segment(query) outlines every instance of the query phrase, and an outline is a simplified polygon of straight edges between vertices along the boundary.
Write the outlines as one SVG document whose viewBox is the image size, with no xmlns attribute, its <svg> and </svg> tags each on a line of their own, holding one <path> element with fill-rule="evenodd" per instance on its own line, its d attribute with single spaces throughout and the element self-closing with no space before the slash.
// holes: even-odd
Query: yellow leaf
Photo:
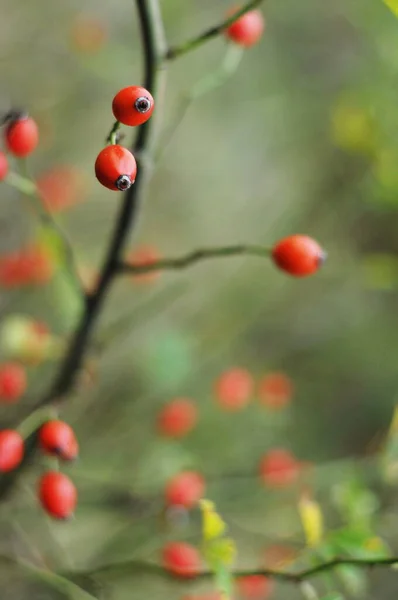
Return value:
<svg viewBox="0 0 398 600">
<path fill-rule="evenodd" d="M 298 507 L 300 516 L 306 539 L 307 545 L 310 547 L 316 547 L 320 542 L 323 535 L 323 515 L 319 504 L 306 495 L 301 498 Z"/>
<path fill-rule="evenodd" d="M 208 500 L 204 499 L 200 501 L 200 506 L 202 513 L 202 525 L 203 537 L 204 541 L 209 541 L 219 537 L 225 532 L 226 528 L 226 524 L 217 512 L 214 503 Z"/>
<path fill-rule="evenodd" d="M 383 0 L 384 4 L 398 17 L 398 0 Z"/>
</svg>

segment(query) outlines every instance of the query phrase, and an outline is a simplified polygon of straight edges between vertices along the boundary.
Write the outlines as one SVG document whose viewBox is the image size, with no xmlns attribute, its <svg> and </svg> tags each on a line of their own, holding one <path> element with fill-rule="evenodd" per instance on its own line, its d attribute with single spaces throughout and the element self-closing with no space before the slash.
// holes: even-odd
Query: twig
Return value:
<svg viewBox="0 0 398 600">
<path fill-rule="evenodd" d="M 168 49 L 165 56 L 166 60 L 173 60 L 191 51 L 217 36 L 247 12 L 254 9 L 261 4 L 263 0 L 252 0 L 231 16 L 218 25 L 210 28 L 198 36 L 180 45 L 173 46 Z"/>
<path fill-rule="evenodd" d="M 217 248 L 198 249 L 180 257 L 162 259 L 152 263 L 145 264 L 121 263 L 119 268 L 122 273 L 139 274 L 162 270 L 176 270 L 183 269 L 203 260 L 235 256 L 249 255 L 261 257 L 269 257 L 270 253 L 269 249 L 265 247 L 257 245 L 236 245 Z"/>
<path fill-rule="evenodd" d="M 108 249 L 96 290 L 87 297 L 83 312 L 57 376 L 50 389 L 36 405 L 34 411 L 54 402 L 59 402 L 68 394 L 73 387 L 88 345 L 93 328 L 111 284 L 119 271 L 119 265 L 128 234 L 137 215 L 146 174 L 149 164 L 142 157 L 150 148 L 154 122 L 152 118 L 139 128 L 138 134 L 133 150 L 139 167 L 135 184 L 126 192 Z M 136 0 L 142 37 L 145 66 L 144 86 L 155 96 L 166 45 L 164 35 L 162 19 L 158 0 Z M 28 437 L 24 459 L 19 469 L 1 477 L 0 482 L 0 499 L 10 491 L 23 468 L 31 461 L 34 450 L 35 433 Z"/>
</svg>

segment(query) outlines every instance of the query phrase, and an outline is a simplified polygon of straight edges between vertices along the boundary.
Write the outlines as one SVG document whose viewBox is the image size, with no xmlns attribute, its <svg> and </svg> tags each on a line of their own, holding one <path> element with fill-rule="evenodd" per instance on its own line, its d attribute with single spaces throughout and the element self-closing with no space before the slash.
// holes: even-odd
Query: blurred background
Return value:
<svg viewBox="0 0 398 600">
<path fill-rule="evenodd" d="M 67 523 L 49 521 L 37 503 L 36 479 L 48 464 L 43 458 L 20 479 L 17 487 L 0 508 L 0 551 L 59 573 L 84 572 L 76 580 L 95 597 L 119 600 L 148 596 L 174 599 L 211 592 L 211 581 L 184 583 L 126 568 L 94 573 L 98 566 L 138 559 L 159 562 L 164 544 L 170 540 L 201 541 L 197 511 L 165 510 L 164 489 L 168 479 L 186 468 L 200 472 L 207 482 L 205 495 L 215 502 L 238 546 L 237 568 L 274 567 L 272 548 L 312 565 L 318 556 L 307 552 L 297 504 L 303 484 L 322 506 L 326 531 L 363 531 L 364 538 L 339 540 L 338 554 L 357 549 L 371 535 L 380 536 L 394 553 L 398 529 L 394 434 L 387 437 L 397 395 L 398 285 L 398 140 L 397 133 L 398 22 L 381 1 L 267 2 L 262 8 L 267 23 L 262 42 L 245 53 L 236 72 L 222 85 L 190 105 L 181 121 L 183 95 L 222 63 L 228 48 L 222 37 L 170 64 L 159 156 L 128 251 L 175 257 L 197 248 L 248 242 L 270 246 L 281 237 L 300 232 L 316 238 L 328 252 L 328 261 L 316 276 L 300 281 L 277 271 L 268 259 L 241 257 L 208 261 L 179 272 L 163 272 L 148 278 L 120 278 L 114 286 L 96 328 L 80 385 L 62 409 L 61 416 L 75 428 L 81 447 L 79 462 L 64 468 L 80 490 L 75 520 Z M 1 108 L 24 107 L 39 122 L 40 148 L 29 159 L 29 169 L 55 219 L 70 239 L 84 284 L 92 286 L 103 259 L 122 197 L 101 187 L 94 177 L 93 163 L 112 124 L 111 102 L 118 89 L 142 81 L 142 59 L 135 3 L 118 0 L 108 3 L 3 0 L 0 30 Z M 51 357 L 28 366 L 28 391 L 18 404 L 0 409 L 2 427 L 14 425 L 46 390 L 57 369 L 57 360 L 80 315 L 81 304 L 63 271 L 56 266 L 43 284 L 1 287 L 2 362 L 10 359 L 10 324 L 23 317 L 46 323 L 55 339 Z M 2 183 L 0 211 L 0 252 L 2 257 L 38 241 L 56 255 L 53 238 L 40 224 L 30 199 Z M 169 44 L 181 42 L 220 21 L 230 5 L 229 1 L 163 0 L 162 7 Z M 81 598 L 21 566 L 0 564 L 1 597 L 19 599 Z M 395 599 L 398 576 L 377 570 L 370 578 L 351 569 L 335 574 L 332 585 L 348 597 Z M 275 490 L 258 476 L 261 456 L 280 447 L 310 467 L 296 483 Z M 199 414 L 194 428 L 179 440 L 159 434 L 158 414 L 173 399 L 192 398 Z M 219 376 L 230 369 L 242 369 L 251 380 L 250 401 L 237 411 L 214 392 Z M 271 594 L 276 600 L 302 597 L 297 587 L 277 584 Z M 263 382 L 274 373 L 283 375 L 276 390 Z M 380 448 L 385 459 L 380 468 Z"/>
</svg>

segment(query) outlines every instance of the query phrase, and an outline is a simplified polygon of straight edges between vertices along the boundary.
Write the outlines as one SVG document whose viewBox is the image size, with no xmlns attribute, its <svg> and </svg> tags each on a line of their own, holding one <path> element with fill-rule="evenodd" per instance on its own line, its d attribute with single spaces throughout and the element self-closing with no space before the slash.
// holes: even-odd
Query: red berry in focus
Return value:
<svg viewBox="0 0 398 600">
<path fill-rule="evenodd" d="M 13 362 L 0 364 L 0 402 L 7 403 L 13 403 L 19 400 L 19 399 L 25 392 L 27 385 L 27 379 L 25 369 L 20 364 Z"/>
<path fill-rule="evenodd" d="M 176 475 L 167 483 L 165 492 L 166 502 L 169 505 L 175 505 L 182 506 L 186 508 L 193 508 L 203 496 L 205 489 L 205 482 L 203 478 L 199 473 L 192 471 L 186 471 Z"/>
<path fill-rule="evenodd" d="M 23 117 L 13 119 L 6 125 L 5 134 L 5 142 L 6 146 L 11 153 L 18 157 L 26 157 L 37 147 L 39 139 L 38 127 L 36 123 L 32 118 L 21 116 Z"/>
<path fill-rule="evenodd" d="M 84 198 L 86 186 L 83 175 L 76 167 L 64 165 L 55 167 L 45 172 L 38 177 L 36 183 L 39 194 L 46 209 L 52 212 L 59 212 L 69 209 Z"/>
<path fill-rule="evenodd" d="M 98 155 L 95 164 L 95 173 L 97 178 L 102 185 L 113 191 L 126 191 L 135 182 L 137 170 L 135 158 L 129 150 L 117 144 L 105 147 Z"/>
<path fill-rule="evenodd" d="M 276 265 L 282 270 L 296 277 L 302 277 L 310 275 L 316 272 L 322 265 L 326 258 L 326 254 L 317 242 L 308 236 L 300 235 L 293 235 L 279 241 L 274 247 L 272 251 L 272 257 Z"/>
<path fill-rule="evenodd" d="M 201 564 L 199 552 L 192 546 L 183 542 L 170 542 L 163 549 L 163 564 L 165 569 L 177 577 L 184 578 L 192 578 L 199 574 Z"/>
<path fill-rule="evenodd" d="M 138 86 L 129 86 L 119 91 L 113 99 L 112 108 L 115 119 L 128 126 L 138 126 L 143 124 L 151 117 L 154 107 L 154 100 L 151 94 L 145 88 Z"/>
<path fill-rule="evenodd" d="M 147 266 L 156 263 L 162 258 L 156 247 L 147 245 L 137 248 L 130 253 L 127 260 L 130 265 L 139 266 Z M 161 276 L 159 271 L 154 270 L 146 273 L 141 273 L 133 274 L 132 277 L 136 282 L 147 283 L 153 282 Z"/>
<path fill-rule="evenodd" d="M 216 398 L 220 406 L 229 411 L 236 411 L 240 410 L 246 406 L 250 400 L 253 392 L 254 383 L 251 375 L 247 370 L 240 368 L 233 368 L 222 373 L 215 383 L 214 389 Z"/>
<path fill-rule="evenodd" d="M 274 449 L 265 454 L 261 460 L 259 469 L 261 479 L 268 487 L 277 488 L 286 487 L 296 482 L 301 470 L 301 465 L 289 451 L 282 449 Z"/>
<path fill-rule="evenodd" d="M 8 472 L 18 467 L 23 458 L 24 452 L 24 441 L 21 435 L 16 430 L 2 430 L 0 433 L 0 472 Z"/>
<path fill-rule="evenodd" d="M 173 400 L 163 407 L 158 415 L 157 421 L 158 431 L 163 435 L 167 437 L 181 438 L 188 434 L 193 429 L 197 422 L 198 418 L 198 412 L 195 404 L 192 400 L 183 398 L 178 398 Z"/>
<path fill-rule="evenodd" d="M 8 173 L 9 166 L 8 165 L 8 161 L 7 157 L 4 152 L 0 151 L 0 181 L 3 181 L 6 177 Z"/>
<path fill-rule="evenodd" d="M 59 519 L 66 519 L 72 515 L 75 509 L 77 501 L 77 492 L 73 483 L 65 474 L 55 471 L 51 471 L 44 474 L 40 479 L 38 493 L 40 501 L 44 509 L 52 516 Z"/>
<path fill-rule="evenodd" d="M 274 585 L 271 579 L 263 575 L 249 575 L 238 577 L 235 581 L 236 587 L 240 598 L 247 600 L 265 600 L 272 593 Z"/>
<path fill-rule="evenodd" d="M 42 450 L 48 454 L 57 456 L 65 460 L 72 460 L 78 457 L 78 446 L 73 429 L 65 422 L 58 420 L 52 420 L 43 424 L 40 429 L 38 439 Z"/>
<path fill-rule="evenodd" d="M 283 373 L 274 372 L 266 375 L 261 379 L 258 385 L 258 396 L 260 403 L 268 408 L 275 410 L 282 409 L 290 403 L 293 393 L 293 386 L 289 377 Z"/>
<path fill-rule="evenodd" d="M 248 48 L 256 44 L 261 38 L 265 28 L 265 23 L 262 13 L 258 10 L 253 10 L 247 12 L 225 30 L 225 35 L 232 41 L 241 46 Z M 228 13 L 230 17 L 240 9 L 236 8 Z"/>
</svg>

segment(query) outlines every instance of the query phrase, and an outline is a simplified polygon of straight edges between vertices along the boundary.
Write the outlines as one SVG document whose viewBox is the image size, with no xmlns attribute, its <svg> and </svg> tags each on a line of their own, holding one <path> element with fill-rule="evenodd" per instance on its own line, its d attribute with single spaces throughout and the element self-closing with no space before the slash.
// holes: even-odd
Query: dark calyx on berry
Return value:
<svg viewBox="0 0 398 600">
<path fill-rule="evenodd" d="M 1 124 L 5 124 L 11 122 L 23 120 L 28 118 L 29 116 L 28 112 L 24 110 L 20 109 L 12 109 L 6 113 L 1 119 Z"/>
<path fill-rule="evenodd" d="M 120 175 L 116 181 L 115 184 L 117 188 L 121 191 L 125 191 L 131 187 L 132 183 L 133 183 L 128 175 Z"/>
<path fill-rule="evenodd" d="M 134 105 L 137 111 L 143 114 L 149 111 L 151 107 L 151 103 L 149 99 L 149 98 L 142 96 L 143 97 L 139 97 L 135 102 Z"/>
</svg>

